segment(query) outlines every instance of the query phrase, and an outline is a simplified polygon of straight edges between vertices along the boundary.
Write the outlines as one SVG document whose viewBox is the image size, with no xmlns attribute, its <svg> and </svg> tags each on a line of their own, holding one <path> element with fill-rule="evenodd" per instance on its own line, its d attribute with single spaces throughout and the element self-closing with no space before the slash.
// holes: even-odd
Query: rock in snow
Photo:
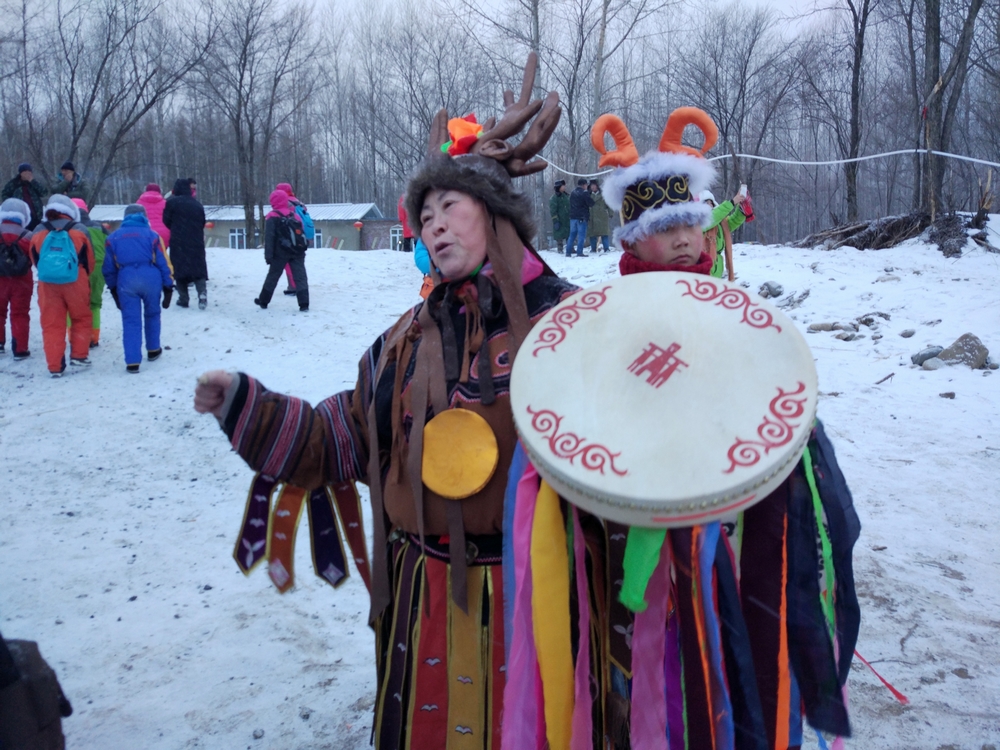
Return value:
<svg viewBox="0 0 1000 750">
<path fill-rule="evenodd" d="M 759 292 L 759 296 L 766 298 L 776 298 L 781 296 L 784 290 L 782 285 L 773 281 L 768 281 L 761 285 Z"/>
<path fill-rule="evenodd" d="M 907 329 L 903 331 L 898 335 L 904 338 L 909 338 L 915 335 L 916 332 L 915 329 Z"/>
<path fill-rule="evenodd" d="M 943 351 L 943 347 L 937 346 L 931 346 L 911 356 L 911 362 L 915 365 L 919 366 L 929 359 L 936 357 Z"/>
<path fill-rule="evenodd" d="M 946 363 L 938 357 L 931 357 L 923 362 L 921 366 L 925 370 L 931 371 L 939 369 L 946 366 Z"/>
<path fill-rule="evenodd" d="M 974 369 L 983 369 L 986 364 L 989 352 L 978 337 L 971 333 L 966 333 L 961 336 L 951 345 L 940 352 L 938 356 L 949 364 L 965 364 Z"/>
</svg>

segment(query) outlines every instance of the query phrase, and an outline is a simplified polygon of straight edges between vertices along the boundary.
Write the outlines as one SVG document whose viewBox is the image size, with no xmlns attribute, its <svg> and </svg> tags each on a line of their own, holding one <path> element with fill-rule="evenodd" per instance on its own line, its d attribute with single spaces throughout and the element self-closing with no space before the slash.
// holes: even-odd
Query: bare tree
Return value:
<svg viewBox="0 0 1000 750">
<path fill-rule="evenodd" d="M 311 12 L 304 6 L 295 4 L 281 7 L 273 0 L 227 0 L 221 6 L 218 38 L 199 67 L 198 86 L 223 112 L 232 130 L 238 166 L 240 199 L 245 213 L 247 241 L 251 242 L 256 235 L 255 207 L 263 206 L 263 182 L 276 133 L 312 95 L 317 77 L 311 74 L 319 43 L 311 36 Z"/>
<path fill-rule="evenodd" d="M 966 81 L 975 25 L 984 0 L 969 0 L 951 58 L 946 69 L 941 71 L 942 23 L 941 0 L 924 0 L 924 96 L 925 143 L 928 150 L 946 151 L 950 146 L 955 118 Z M 922 180 L 923 185 L 922 206 L 934 216 L 941 206 L 944 166 L 942 158 L 928 153 L 924 161 Z"/>
<path fill-rule="evenodd" d="M 201 19 L 189 33 L 165 23 L 162 6 L 152 0 L 79 0 L 69 5 L 56 4 L 55 26 L 50 46 L 46 37 L 32 38 L 28 31 L 30 19 L 26 0 L 22 4 L 22 55 L 21 98 L 28 129 L 29 153 L 44 166 L 49 155 L 44 139 L 46 131 L 67 133 L 61 156 L 81 164 L 83 172 L 97 173 L 91 184 L 91 201 L 97 198 L 105 181 L 115 168 L 116 155 L 132 131 L 155 106 L 177 91 L 186 75 L 199 63 L 212 41 L 211 20 Z M 50 79 L 40 88 L 36 76 Z M 48 97 L 40 97 L 40 89 L 48 89 Z"/>
</svg>

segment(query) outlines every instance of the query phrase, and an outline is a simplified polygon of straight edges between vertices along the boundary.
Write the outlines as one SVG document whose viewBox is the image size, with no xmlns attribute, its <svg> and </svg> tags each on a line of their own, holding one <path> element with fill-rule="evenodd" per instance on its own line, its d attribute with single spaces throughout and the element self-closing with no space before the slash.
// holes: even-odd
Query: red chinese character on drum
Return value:
<svg viewBox="0 0 1000 750">
<path fill-rule="evenodd" d="M 656 388 L 660 388 L 680 367 L 689 367 L 687 363 L 675 356 L 681 347 L 677 342 L 664 349 L 651 341 L 646 348 L 628 368 L 629 372 L 633 372 L 638 377 L 648 373 L 647 382 Z"/>
</svg>

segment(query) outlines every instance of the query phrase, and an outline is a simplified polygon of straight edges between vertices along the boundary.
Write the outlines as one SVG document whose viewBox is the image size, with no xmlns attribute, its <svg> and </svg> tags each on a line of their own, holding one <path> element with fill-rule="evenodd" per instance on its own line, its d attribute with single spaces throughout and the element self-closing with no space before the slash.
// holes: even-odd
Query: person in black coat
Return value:
<svg viewBox="0 0 1000 750">
<path fill-rule="evenodd" d="M 29 223 L 25 228 L 32 232 L 41 221 L 43 209 L 48 192 L 34 177 L 31 165 L 25 162 L 18 165 L 18 174 L 5 185 L 0 193 L 0 199 L 16 198 L 23 201 L 29 206 L 31 218 Z"/>
<path fill-rule="evenodd" d="M 590 214 L 590 209 L 594 205 L 594 201 L 587 189 L 587 179 L 580 178 L 577 182 L 577 186 L 570 196 L 570 233 L 566 249 L 567 258 L 572 256 L 574 245 L 577 249 L 576 253 L 579 258 L 584 256 L 584 245 L 587 240 L 587 226 Z"/>
<path fill-rule="evenodd" d="M 198 296 L 200 310 L 207 307 L 206 283 L 208 279 L 204 235 L 204 229 L 206 221 L 203 206 L 192 194 L 190 177 L 175 181 L 172 197 L 167 200 L 162 217 L 163 223 L 170 231 L 169 253 L 178 294 L 177 307 L 189 307 L 188 285 L 194 283 Z"/>
<path fill-rule="evenodd" d="M 270 194 L 270 202 L 272 209 L 265 218 L 265 260 L 269 267 L 261 292 L 254 302 L 263 309 L 267 308 L 284 268 L 287 264 L 291 269 L 300 311 L 306 312 L 309 308 L 309 295 L 305 261 L 307 245 L 302 223 L 290 202 L 288 194 L 281 190 L 276 190 Z"/>
</svg>

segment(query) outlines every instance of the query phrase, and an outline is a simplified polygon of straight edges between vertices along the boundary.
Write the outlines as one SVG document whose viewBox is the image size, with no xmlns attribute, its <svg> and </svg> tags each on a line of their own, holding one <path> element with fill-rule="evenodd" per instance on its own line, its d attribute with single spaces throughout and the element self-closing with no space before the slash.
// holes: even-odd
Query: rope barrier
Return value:
<svg viewBox="0 0 1000 750">
<path fill-rule="evenodd" d="M 966 156 L 924 149 L 906 149 L 847 159 L 819 161 L 804 161 L 779 159 L 750 154 L 735 154 L 736 158 L 740 158 L 787 165 L 814 166 L 829 166 L 866 161 L 900 155 L 927 154 L 950 158 L 1000 169 L 1000 163 L 993 162 Z M 599 177 L 610 173 L 614 170 L 609 169 L 593 173 L 575 173 L 561 167 L 545 157 L 538 157 L 545 161 L 557 171 L 569 176 L 587 178 Z M 732 154 L 725 154 L 709 158 L 708 162 L 734 158 Z"/>
</svg>

